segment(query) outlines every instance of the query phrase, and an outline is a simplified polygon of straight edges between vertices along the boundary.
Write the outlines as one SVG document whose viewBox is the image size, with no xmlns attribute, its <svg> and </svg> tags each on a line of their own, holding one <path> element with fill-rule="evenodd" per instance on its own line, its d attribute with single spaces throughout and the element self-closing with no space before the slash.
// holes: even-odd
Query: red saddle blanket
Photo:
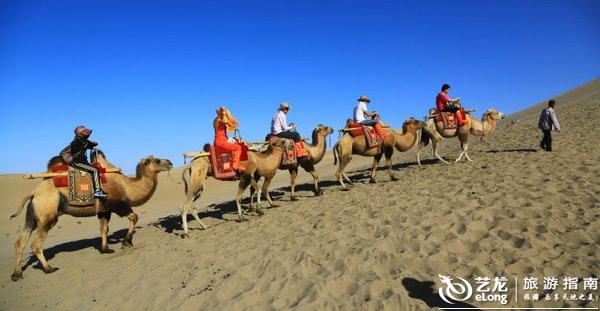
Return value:
<svg viewBox="0 0 600 311">
<path fill-rule="evenodd" d="M 298 162 L 298 158 L 304 157 L 308 155 L 307 151 L 305 150 L 303 141 L 295 142 L 291 139 L 284 139 L 286 143 L 285 144 L 284 151 L 282 157 L 282 161 L 281 166 L 295 166 Z M 273 138 L 275 138 L 278 136 L 269 133 L 266 137 L 267 142 Z"/>
<path fill-rule="evenodd" d="M 69 175 L 64 176 L 53 177 L 53 182 L 55 187 L 69 187 Z M 105 183 L 107 182 L 105 174 L 106 170 L 105 168 L 101 166 L 98 162 L 94 162 L 91 164 L 99 170 L 101 183 Z M 69 171 L 69 166 L 66 164 L 55 164 L 51 169 L 52 173 L 65 172 Z M 89 182 L 91 183 L 91 178 Z M 78 171 L 80 170 L 74 169 Z"/>
<path fill-rule="evenodd" d="M 442 122 L 444 127 L 444 129 L 454 129 L 458 128 L 458 123 L 455 116 L 453 112 L 436 112 L 434 115 L 436 124 L 437 123 Z"/>
<path fill-rule="evenodd" d="M 218 180 L 235 180 L 238 178 L 236 172 L 233 168 L 233 155 L 230 151 L 221 149 L 211 144 L 208 150 L 210 154 L 209 157 L 214 178 Z M 248 160 L 248 147 L 244 144 L 240 144 L 242 147 L 242 152 L 240 158 L 240 162 Z"/>
<path fill-rule="evenodd" d="M 87 206 L 95 204 L 96 200 L 93 194 L 94 189 L 93 188 L 92 178 L 91 174 L 65 164 L 56 164 L 51 169 L 53 173 L 62 172 L 67 172 L 66 176 L 53 177 L 53 182 L 56 187 L 68 187 L 68 195 L 67 200 L 69 205 L 76 206 Z M 99 165 L 99 163 L 95 162 L 91 164 L 98 169 L 100 173 L 100 180 L 102 184 L 108 182 L 105 175 L 106 169 Z"/>
<path fill-rule="evenodd" d="M 374 127 L 370 126 L 366 126 L 359 123 L 353 121 L 349 121 L 346 126 L 348 128 L 353 129 L 348 132 L 352 137 L 365 136 L 368 148 L 373 148 L 381 146 L 383 139 L 377 135 Z"/>
</svg>

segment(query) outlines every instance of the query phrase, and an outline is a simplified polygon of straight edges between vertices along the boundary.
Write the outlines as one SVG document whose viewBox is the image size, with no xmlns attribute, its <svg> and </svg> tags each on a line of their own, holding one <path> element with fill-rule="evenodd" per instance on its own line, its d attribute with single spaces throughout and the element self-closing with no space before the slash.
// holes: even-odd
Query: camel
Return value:
<svg viewBox="0 0 600 311">
<path fill-rule="evenodd" d="M 504 114 L 492 108 L 486 111 L 481 118 L 481 122 L 475 119 L 471 114 L 467 114 L 468 122 L 463 126 L 457 129 L 444 129 L 442 122 L 435 122 L 432 117 L 436 110 L 430 108 L 429 115 L 422 132 L 421 139 L 417 147 L 416 153 L 418 166 L 422 168 L 420 160 L 420 152 L 421 148 L 427 145 L 431 139 L 432 142 L 433 155 L 443 163 L 450 164 L 438 154 L 438 149 L 442 138 L 447 138 L 458 137 L 461 144 L 462 153 L 455 159 L 455 163 L 459 162 L 464 155 L 467 161 L 472 161 L 467 152 L 467 146 L 469 134 L 481 137 L 489 136 L 495 131 L 497 120 L 504 119 Z"/>
<path fill-rule="evenodd" d="M 402 127 L 403 131 L 400 133 L 388 128 L 384 129 L 388 135 L 379 148 L 367 148 L 364 136 L 351 137 L 350 133 L 345 133 L 335 145 L 333 150 L 334 156 L 334 165 L 339 161 L 339 165 L 336 173 L 336 177 L 339 181 L 344 191 L 348 190 L 344 182 L 345 179 L 348 183 L 352 183 L 344 171 L 349 163 L 353 154 L 369 157 L 374 157 L 374 161 L 372 165 L 372 170 L 370 176 L 370 182 L 375 183 L 375 173 L 382 156 L 385 155 L 387 167 L 391 180 L 397 180 L 392 171 L 392 163 L 391 158 L 395 148 L 400 152 L 405 152 L 414 146 L 418 139 L 419 130 L 424 127 L 424 122 L 409 118 L 404 123 Z"/>
<path fill-rule="evenodd" d="M 69 206 L 67 202 L 68 188 L 55 188 L 52 179 L 45 179 L 29 194 L 24 198 L 18 210 L 12 215 L 11 219 L 19 215 L 27 205 L 25 223 L 15 244 L 16 257 L 14 271 L 10 279 L 16 281 L 23 278 L 21 262 L 25 245 L 33 231 L 37 229 L 36 235 L 31 245 L 32 249 L 46 274 L 53 273 L 59 269 L 49 265 L 43 253 L 43 244 L 50 230 L 57 222 L 59 216 L 65 214 L 77 217 L 90 217 L 98 215 L 100 223 L 101 243 L 100 253 L 110 253 L 115 252 L 108 247 L 107 238 L 109 228 L 108 224 L 112 213 L 129 219 L 128 231 L 123 242 L 124 247 L 131 247 L 134 227 L 138 220 L 138 217 L 131 208 L 142 205 L 150 199 L 157 187 L 157 176 L 159 172 L 170 170 L 173 166 L 170 160 L 155 158 L 151 156 L 142 159 L 137 166 L 136 177 L 128 177 L 119 173 L 106 173 L 107 183 L 103 184 L 103 189 L 109 194 L 107 200 L 103 202 L 106 212 L 102 211 L 97 214 L 97 209 L 95 205 L 80 207 Z M 48 167 L 61 162 L 60 157 L 54 157 L 48 162 Z"/>
<path fill-rule="evenodd" d="M 241 198 L 245 190 L 250 184 L 255 191 L 259 191 L 257 180 L 254 176 L 266 178 L 262 188 L 271 207 L 277 207 L 269 196 L 268 189 L 271 180 L 274 176 L 281 163 L 281 159 L 283 154 L 283 141 L 272 141 L 267 144 L 267 149 L 261 152 L 257 151 L 248 151 L 248 160 L 242 161 L 242 165 L 247 169 L 244 172 L 239 174 L 240 179 L 238 191 L 236 198 L 239 220 L 243 221 L 241 206 Z M 187 214 L 191 212 L 195 219 L 204 230 L 208 227 L 200 220 L 195 202 L 199 199 L 205 190 L 205 181 L 210 165 L 210 163 L 207 157 L 197 157 L 189 164 L 185 166 L 182 172 L 182 177 L 184 184 L 184 189 L 186 197 L 180 205 L 180 209 L 184 233 L 181 237 L 189 237 L 187 221 Z M 259 198 L 257 212 L 261 214 Z M 253 203 L 251 200 L 249 210 L 253 210 Z"/>
<path fill-rule="evenodd" d="M 322 160 L 326 152 L 327 145 L 326 140 L 327 136 L 333 133 L 333 128 L 320 124 L 312 132 L 312 143 L 303 142 L 304 147 L 308 154 L 306 157 L 298 158 L 298 164 L 293 166 L 287 166 L 281 165 L 279 169 L 284 170 L 288 170 L 290 174 L 291 201 L 297 201 L 295 194 L 295 184 L 298 173 L 298 167 L 302 167 L 304 170 L 312 175 L 314 184 L 313 191 L 317 197 L 322 194 L 318 184 L 318 178 L 319 178 L 314 166 Z M 276 137 L 276 139 L 282 139 L 277 137 Z"/>
</svg>

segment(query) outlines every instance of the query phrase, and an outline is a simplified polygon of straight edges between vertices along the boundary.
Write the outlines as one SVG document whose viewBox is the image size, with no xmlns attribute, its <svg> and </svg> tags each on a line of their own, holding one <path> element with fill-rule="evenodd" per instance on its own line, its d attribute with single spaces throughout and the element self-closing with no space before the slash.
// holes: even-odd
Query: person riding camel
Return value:
<svg viewBox="0 0 600 311">
<path fill-rule="evenodd" d="M 370 112 L 367 107 L 370 102 L 369 98 L 365 96 L 361 96 L 357 99 L 358 103 L 353 112 L 353 121 L 362 125 L 369 126 L 373 126 L 377 135 L 384 140 L 388 135 L 383 130 L 383 128 L 379 120 L 379 115 L 377 111 Z"/>
<path fill-rule="evenodd" d="M 301 136 L 297 131 L 295 124 L 291 123 L 289 126 L 287 123 L 287 115 L 292 107 L 287 102 L 283 102 L 279 107 L 271 122 L 271 134 L 281 138 L 291 139 L 295 142 L 297 154 L 298 157 L 303 157 L 307 155 L 303 145 Z"/>
<path fill-rule="evenodd" d="M 459 102 L 460 102 L 460 98 L 453 99 L 449 98 L 448 94 L 450 90 L 450 85 L 447 84 L 443 84 L 441 91 L 436 98 L 436 110 L 439 112 L 452 112 L 454 115 L 456 120 L 459 127 L 465 125 L 467 121 L 465 117 Z"/>
<path fill-rule="evenodd" d="M 107 197 L 108 194 L 101 189 L 100 176 L 98 169 L 89 164 L 86 152 L 89 149 L 93 149 L 99 144 L 88 139 L 92 132 L 93 131 L 83 126 L 77 126 L 74 130 L 75 137 L 73 141 L 60 152 L 60 156 L 64 162 L 70 166 L 86 172 L 92 175 L 92 182 L 94 190 L 93 195 L 94 197 L 103 199 Z"/>
<path fill-rule="evenodd" d="M 227 135 L 227 131 L 234 132 L 238 125 L 238 122 L 225 107 L 221 107 L 216 110 L 217 116 L 213 122 L 215 133 L 214 143 L 215 149 L 219 149 L 227 152 L 231 152 L 233 157 L 232 162 L 232 167 L 235 171 L 242 172 L 246 169 L 240 164 L 240 159 L 242 152 L 242 148 L 241 141 L 235 138 L 228 139 Z"/>
</svg>

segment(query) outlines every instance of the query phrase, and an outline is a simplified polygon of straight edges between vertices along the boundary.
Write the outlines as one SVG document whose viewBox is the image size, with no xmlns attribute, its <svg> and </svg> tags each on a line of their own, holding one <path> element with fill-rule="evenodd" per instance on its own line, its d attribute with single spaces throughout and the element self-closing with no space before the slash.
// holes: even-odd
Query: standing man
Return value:
<svg viewBox="0 0 600 311">
<path fill-rule="evenodd" d="M 441 91 L 436 98 L 436 107 L 437 111 L 444 112 L 450 112 L 454 113 L 456 119 L 459 127 L 465 125 L 466 121 L 460 108 L 461 108 L 459 104 L 460 98 L 453 99 L 449 98 L 448 94 L 450 90 L 450 86 L 447 84 L 443 84 Z"/>
<path fill-rule="evenodd" d="M 367 107 L 370 102 L 369 98 L 365 96 L 359 96 L 358 103 L 353 112 L 353 120 L 359 124 L 369 126 L 373 126 L 378 136 L 384 139 L 388 136 L 384 131 L 378 119 L 379 115 L 376 111 L 370 112 Z"/>
<path fill-rule="evenodd" d="M 288 126 L 286 116 L 288 114 L 291 107 L 287 102 L 283 102 L 280 106 L 273 118 L 271 124 L 271 134 L 283 138 L 291 139 L 297 142 L 301 141 L 301 135 L 296 131 L 296 127 L 293 123 Z"/>
<path fill-rule="evenodd" d="M 93 131 L 83 126 L 79 126 L 74 129 L 75 138 L 71 143 L 60 152 L 60 156 L 65 163 L 73 167 L 91 174 L 94 191 L 94 197 L 103 199 L 107 197 L 107 193 L 101 189 L 100 176 L 98 169 L 89 164 L 86 153 L 87 149 L 92 149 L 98 145 L 98 143 L 88 139 L 92 132 Z"/>
<path fill-rule="evenodd" d="M 551 131 L 555 130 L 560 133 L 560 125 L 555 112 L 554 108 L 556 103 L 555 100 L 550 100 L 548 103 L 548 108 L 544 109 L 541 113 L 539 118 L 538 127 L 543 131 L 543 137 L 540 143 L 540 148 L 544 149 L 547 151 L 552 151 L 552 140 Z"/>
</svg>

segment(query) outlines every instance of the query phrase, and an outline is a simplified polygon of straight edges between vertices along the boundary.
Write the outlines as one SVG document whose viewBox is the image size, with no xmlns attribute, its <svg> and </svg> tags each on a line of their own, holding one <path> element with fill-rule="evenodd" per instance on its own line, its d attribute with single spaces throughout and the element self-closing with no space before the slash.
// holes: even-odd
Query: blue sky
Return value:
<svg viewBox="0 0 600 311">
<path fill-rule="evenodd" d="M 482 110 L 493 107 L 508 114 L 593 79 L 600 73 L 600 1 L 279 1 L 204 2 L 200 1 L 5 1 L 0 2 L 0 173 L 43 171 L 46 161 L 72 140 L 72 128 L 82 123 L 95 130 L 92 136 L 115 164 L 130 172 L 141 157 L 151 154 L 168 158 L 180 165 L 183 151 L 197 150 L 213 139 L 212 121 L 216 106 L 227 106 L 240 121 L 242 136 L 249 140 L 261 140 L 269 129 L 270 120 L 280 102 L 289 101 L 293 107 L 287 119 L 296 123 L 305 137 L 318 122 L 340 129 L 350 114 L 358 96 L 366 95 L 372 98 L 371 108 L 380 112 L 386 122 L 398 126 L 409 116 L 421 118 L 434 103 L 434 98 L 443 82 L 453 85 L 451 96 L 462 96 L 464 105 Z"/>
</svg>

